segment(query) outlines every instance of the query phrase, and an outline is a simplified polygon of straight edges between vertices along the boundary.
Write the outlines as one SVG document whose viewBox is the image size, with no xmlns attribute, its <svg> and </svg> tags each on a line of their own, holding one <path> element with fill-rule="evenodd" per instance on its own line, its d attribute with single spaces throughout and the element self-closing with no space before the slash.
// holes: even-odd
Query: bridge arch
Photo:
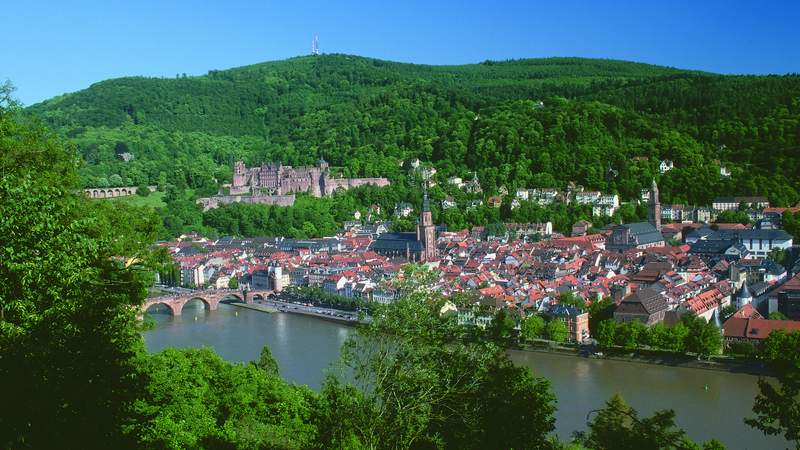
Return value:
<svg viewBox="0 0 800 450">
<path fill-rule="evenodd" d="M 178 315 L 181 313 L 176 314 L 175 306 L 169 302 L 161 301 L 156 302 L 148 303 L 144 305 L 143 309 L 143 313 L 149 312 L 151 308 L 155 306 L 160 305 L 166 306 L 169 310 L 171 315 L 174 316 Z"/>
<path fill-rule="evenodd" d="M 233 293 L 227 293 L 219 297 L 219 303 L 226 303 L 235 302 L 246 303 L 246 300 L 240 294 L 231 292 Z"/>
<path fill-rule="evenodd" d="M 212 303 L 212 302 L 205 298 L 200 296 L 193 296 L 185 299 L 180 306 L 181 313 L 186 305 L 190 303 L 194 300 L 200 300 L 204 306 L 204 309 L 208 311 L 209 310 L 216 309 Z"/>
</svg>

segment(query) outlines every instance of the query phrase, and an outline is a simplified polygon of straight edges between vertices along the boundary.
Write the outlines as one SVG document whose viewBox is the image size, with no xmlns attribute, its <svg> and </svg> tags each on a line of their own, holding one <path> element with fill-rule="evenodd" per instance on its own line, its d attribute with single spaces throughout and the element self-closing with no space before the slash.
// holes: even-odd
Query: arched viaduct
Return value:
<svg viewBox="0 0 800 450">
<path fill-rule="evenodd" d="M 134 186 L 126 186 L 124 187 L 94 188 L 89 188 L 83 189 L 83 191 L 87 197 L 95 199 L 101 199 L 110 198 L 133 195 L 137 193 L 138 187 Z M 157 186 L 147 186 L 151 193 L 156 190 Z"/>
<path fill-rule="evenodd" d="M 173 316 L 181 315 L 183 307 L 189 302 L 196 299 L 202 301 L 207 309 L 212 311 L 217 309 L 220 302 L 227 298 L 231 298 L 246 303 L 253 303 L 254 299 L 258 297 L 266 299 L 274 294 L 272 290 L 260 290 L 243 292 L 236 290 L 224 290 L 210 290 L 198 291 L 182 294 L 161 296 L 148 298 L 142 306 L 141 312 L 144 313 L 151 307 L 157 304 L 162 304 L 167 306 L 170 310 Z"/>
</svg>

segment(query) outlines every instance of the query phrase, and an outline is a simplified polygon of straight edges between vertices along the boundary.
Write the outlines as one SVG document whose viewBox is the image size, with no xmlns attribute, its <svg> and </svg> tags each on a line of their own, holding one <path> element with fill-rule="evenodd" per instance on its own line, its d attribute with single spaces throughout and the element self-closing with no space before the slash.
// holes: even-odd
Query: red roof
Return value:
<svg viewBox="0 0 800 450">
<path fill-rule="evenodd" d="M 759 319 L 751 318 L 742 318 L 734 316 L 728 319 L 723 325 L 724 337 L 734 337 L 763 340 L 773 331 L 777 330 L 794 331 L 800 331 L 800 321 Z"/>
</svg>

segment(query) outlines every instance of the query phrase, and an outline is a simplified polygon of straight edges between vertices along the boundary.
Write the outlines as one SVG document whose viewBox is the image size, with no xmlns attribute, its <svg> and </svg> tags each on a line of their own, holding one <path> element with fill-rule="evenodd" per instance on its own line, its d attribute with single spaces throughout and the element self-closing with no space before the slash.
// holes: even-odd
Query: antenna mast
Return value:
<svg viewBox="0 0 800 450">
<path fill-rule="evenodd" d="M 311 54 L 314 55 L 319 55 L 320 53 L 318 43 L 318 36 L 315 35 L 313 39 L 312 38 Z"/>
</svg>

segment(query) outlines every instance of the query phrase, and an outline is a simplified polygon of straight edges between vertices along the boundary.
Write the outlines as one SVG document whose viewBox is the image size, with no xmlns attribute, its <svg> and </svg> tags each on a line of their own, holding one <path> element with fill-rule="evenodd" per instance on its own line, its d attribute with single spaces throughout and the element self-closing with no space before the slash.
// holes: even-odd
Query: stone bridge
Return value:
<svg viewBox="0 0 800 450">
<path fill-rule="evenodd" d="M 196 299 L 202 301 L 207 309 L 212 311 L 217 309 L 220 302 L 225 299 L 229 299 L 246 303 L 252 303 L 257 298 L 266 299 L 274 294 L 272 290 L 241 291 L 233 289 L 221 289 L 219 290 L 204 290 L 196 291 L 180 294 L 147 298 L 141 309 L 143 313 L 156 304 L 162 304 L 167 306 L 170 310 L 173 316 L 181 315 L 182 310 L 186 303 Z"/>
<path fill-rule="evenodd" d="M 125 186 L 123 187 L 95 188 L 87 188 L 82 191 L 90 198 L 96 198 L 100 199 L 127 196 L 136 194 L 138 187 L 134 186 Z M 147 186 L 151 193 L 156 191 L 157 186 L 153 185 L 154 186 Z"/>
</svg>

